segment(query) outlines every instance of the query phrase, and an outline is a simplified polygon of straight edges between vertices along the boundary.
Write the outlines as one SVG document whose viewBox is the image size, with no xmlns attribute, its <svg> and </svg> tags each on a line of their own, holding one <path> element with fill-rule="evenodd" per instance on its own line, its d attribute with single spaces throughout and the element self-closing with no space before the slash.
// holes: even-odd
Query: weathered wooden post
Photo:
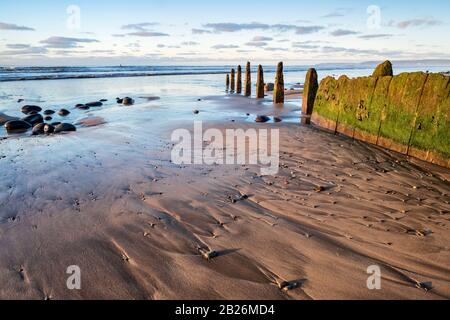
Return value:
<svg viewBox="0 0 450 320">
<path fill-rule="evenodd" d="M 279 103 L 284 103 L 284 86 L 283 67 L 283 63 L 279 62 L 277 69 L 275 80 L 275 82 L 273 96 L 274 103 L 278 104 Z"/>
<path fill-rule="evenodd" d="M 389 76 L 393 76 L 393 68 L 392 63 L 388 60 L 378 65 L 374 71 L 372 75 L 374 77 L 380 77 Z"/>
<path fill-rule="evenodd" d="M 302 107 L 302 123 L 309 124 L 310 122 L 310 116 L 312 115 L 314 104 L 316 98 L 318 87 L 319 88 L 317 71 L 313 68 L 308 70 L 305 80 L 303 96 Z"/>
<path fill-rule="evenodd" d="M 260 99 L 264 98 L 265 94 L 264 85 L 264 78 L 263 69 L 261 65 L 259 65 L 258 68 L 257 78 L 256 93 L 256 98 Z"/>
<path fill-rule="evenodd" d="M 246 77 L 245 92 L 245 96 L 247 97 L 251 96 L 251 67 L 250 62 L 247 62 L 246 69 Z"/>
<path fill-rule="evenodd" d="M 229 92 L 230 86 L 230 77 L 228 73 L 226 76 L 226 92 Z"/>
<path fill-rule="evenodd" d="M 241 94 L 242 92 L 242 69 L 240 65 L 239 64 L 237 71 L 237 77 L 236 92 L 237 94 Z"/>
<path fill-rule="evenodd" d="M 230 88 L 230 92 L 233 93 L 234 93 L 235 89 L 235 70 L 233 69 L 231 69 L 231 73 Z"/>
</svg>

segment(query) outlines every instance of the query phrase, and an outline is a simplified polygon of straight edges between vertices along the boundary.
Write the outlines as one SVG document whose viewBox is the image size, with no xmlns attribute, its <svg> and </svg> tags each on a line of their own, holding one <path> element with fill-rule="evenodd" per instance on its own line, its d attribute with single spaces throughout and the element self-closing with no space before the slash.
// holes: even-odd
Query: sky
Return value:
<svg viewBox="0 0 450 320">
<path fill-rule="evenodd" d="M 190 65 L 231 64 L 245 60 L 272 63 L 278 61 L 287 61 L 291 64 L 376 61 L 387 59 L 396 60 L 450 59 L 450 43 L 447 38 L 450 33 L 450 0 L 409 1 L 319 0 L 311 1 L 291 0 L 277 1 L 260 0 L 256 1 L 244 0 L 210 1 L 200 0 L 156 0 L 98 1 L 76 0 L 70 1 L 52 0 L 27 1 L 21 0 L 0 0 L 0 65 L 12 66 L 21 65 L 35 66 L 44 65 Z"/>
</svg>

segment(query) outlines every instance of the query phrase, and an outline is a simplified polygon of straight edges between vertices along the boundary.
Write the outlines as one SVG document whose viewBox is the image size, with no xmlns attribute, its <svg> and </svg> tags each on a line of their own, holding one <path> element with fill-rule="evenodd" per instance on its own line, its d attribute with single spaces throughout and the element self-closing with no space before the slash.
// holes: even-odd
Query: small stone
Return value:
<svg viewBox="0 0 450 320">
<path fill-rule="evenodd" d="M 255 122 L 260 123 L 264 123 L 270 121 L 270 118 L 268 116 L 262 115 L 258 115 L 255 120 Z"/>
<path fill-rule="evenodd" d="M 23 121 L 27 122 L 33 126 L 39 123 L 42 123 L 44 120 L 42 116 L 43 115 L 37 114 L 31 114 L 33 115 L 29 115 L 26 117 L 22 118 L 22 122 Z"/>
<path fill-rule="evenodd" d="M 49 124 L 45 124 L 44 127 L 44 132 L 45 134 L 49 134 L 54 133 L 55 129 L 55 127 L 53 125 Z"/>
<path fill-rule="evenodd" d="M 78 104 L 75 106 L 77 109 L 86 110 L 90 109 L 90 107 L 83 104 Z"/>
<path fill-rule="evenodd" d="M 39 135 L 44 134 L 44 128 L 45 124 L 44 123 L 40 123 L 36 125 L 35 125 L 32 130 L 32 134 L 35 135 Z"/>
<path fill-rule="evenodd" d="M 46 110 L 42 113 L 45 115 L 51 115 L 55 113 L 55 111 L 51 110 Z"/>
<path fill-rule="evenodd" d="M 55 127 L 54 133 L 67 132 L 76 131 L 76 127 L 74 125 L 67 123 L 61 123 Z"/>
<path fill-rule="evenodd" d="M 195 114 L 199 114 L 199 110 L 194 110 L 193 113 Z"/>
<path fill-rule="evenodd" d="M 21 110 L 23 114 L 28 114 L 33 111 L 36 112 L 41 112 L 42 110 L 42 108 L 38 106 L 30 105 L 27 105 L 23 106 Z"/>
<path fill-rule="evenodd" d="M 125 97 L 123 100 L 123 105 L 129 106 L 134 104 L 134 100 L 133 99 L 129 97 Z"/>
<path fill-rule="evenodd" d="M 29 123 L 25 121 L 21 120 L 12 120 L 14 121 L 10 121 L 5 124 L 5 129 L 6 129 L 8 133 L 21 133 L 25 132 L 33 126 Z"/>
<path fill-rule="evenodd" d="M 94 102 L 86 103 L 85 106 L 87 107 L 100 107 L 104 104 L 102 102 L 98 101 Z"/>
<path fill-rule="evenodd" d="M 70 114 L 70 111 L 69 111 L 65 109 L 60 109 L 62 110 L 59 110 L 58 114 L 61 116 L 66 116 Z"/>
<path fill-rule="evenodd" d="M 47 116 L 43 118 L 45 119 L 43 120 L 47 121 L 51 121 L 53 118 L 51 116 Z"/>
</svg>

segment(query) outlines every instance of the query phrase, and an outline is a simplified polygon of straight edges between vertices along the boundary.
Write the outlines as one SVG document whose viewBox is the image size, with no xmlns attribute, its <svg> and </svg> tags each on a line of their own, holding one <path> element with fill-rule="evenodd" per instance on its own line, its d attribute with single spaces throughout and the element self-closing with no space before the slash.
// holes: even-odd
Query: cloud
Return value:
<svg viewBox="0 0 450 320">
<path fill-rule="evenodd" d="M 292 42 L 292 47 L 296 48 L 307 49 L 316 49 L 320 48 L 320 46 L 316 44 L 313 44 L 309 42 L 294 42 L 293 44 Z"/>
<path fill-rule="evenodd" d="M 199 29 L 193 28 L 192 31 L 193 34 L 208 34 L 212 33 L 211 31 L 203 29 Z"/>
<path fill-rule="evenodd" d="M 186 46 L 195 46 L 199 45 L 199 43 L 194 41 L 185 41 L 187 42 L 182 42 L 181 45 Z"/>
<path fill-rule="evenodd" d="M 324 53 L 340 53 L 357 55 L 386 56 L 397 56 L 402 54 L 404 53 L 400 51 L 388 50 L 384 50 L 362 49 L 348 48 L 342 47 L 325 46 L 321 48 Z"/>
<path fill-rule="evenodd" d="M 273 40 L 273 38 L 264 36 L 256 36 L 251 40 L 254 42 L 269 41 Z"/>
<path fill-rule="evenodd" d="M 315 33 L 325 28 L 321 26 L 306 26 L 304 27 L 297 27 L 296 30 L 296 34 L 308 34 Z"/>
<path fill-rule="evenodd" d="M 286 48 L 281 48 L 271 47 L 267 47 L 265 48 L 264 49 L 264 50 L 269 51 L 288 51 L 288 49 Z"/>
<path fill-rule="evenodd" d="M 158 23 L 152 22 L 142 22 L 144 23 L 130 24 L 124 25 L 123 24 L 122 29 L 127 30 L 131 30 L 146 31 L 148 27 L 158 25 Z"/>
<path fill-rule="evenodd" d="M 213 46 L 210 48 L 215 49 L 235 49 L 239 48 L 239 46 L 233 45 L 219 45 L 221 44 Z"/>
<path fill-rule="evenodd" d="M 35 31 L 35 29 L 29 27 L 23 26 L 21 26 L 14 24 L 0 22 L 0 30 L 8 30 L 25 31 Z"/>
<path fill-rule="evenodd" d="M 82 43 L 98 43 L 99 41 L 95 39 L 79 38 L 56 37 L 51 37 L 49 38 L 41 41 L 39 42 L 43 44 L 48 48 L 62 48 L 60 49 L 69 48 L 75 48 L 80 47 L 79 44 Z"/>
<path fill-rule="evenodd" d="M 128 33 L 126 34 L 132 36 L 145 37 L 162 37 L 169 36 L 169 34 L 160 32 L 144 31 L 138 31 L 136 32 Z"/>
<path fill-rule="evenodd" d="M 367 35 L 363 35 L 359 36 L 359 38 L 367 40 L 378 38 L 390 38 L 394 36 L 395 35 L 389 34 L 369 34 Z"/>
<path fill-rule="evenodd" d="M 11 49 L 24 49 L 32 47 L 28 44 L 8 44 L 5 46 Z"/>
<path fill-rule="evenodd" d="M 422 19 L 414 19 L 402 21 L 398 23 L 395 25 L 397 28 L 404 29 L 411 27 L 424 26 L 434 26 L 441 25 L 444 23 L 441 21 L 436 19 L 430 18 L 424 18 Z"/>
<path fill-rule="evenodd" d="M 343 17 L 349 14 L 354 9 L 350 8 L 339 8 L 335 10 L 321 17 L 325 18 L 328 18 Z"/>
<path fill-rule="evenodd" d="M 250 23 L 213 23 L 205 24 L 203 27 L 207 29 L 212 29 L 212 32 L 220 33 L 223 32 L 237 32 L 245 30 L 266 30 L 285 31 L 294 30 L 298 34 L 308 34 L 317 32 L 325 28 L 321 26 L 301 26 L 286 24 L 274 24 L 272 25 L 255 22 Z"/>
<path fill-rule="evenodd" d="M 330 35 L 335 36 L 335 37 L 340 36 L 353 35 L 358 34 L 358 32 L 350 30 L 342 29 L 338 29 L 330 33 Z"/>
<path fill-rule="evenodd" d="M 254 22 L 250 23 L 210 23 L 206 24 L 203 26 L 204 28 L 213 29 L 213 31 L 218 32 L 235 32 L 245 30 L 266 29 L 270 29 L 270 25 Z"/>
<path fill-rule="evenodd" d="M 47 48 L 43 47 L 30 47 L 26 48 L 17 50 L 12 50 L 0 51 L 0 55 L 3 56 L 7 56 L 26 55 L 40 55 L 44 54 L 48 52 Z"/>
<path fill-rule="evenodd" d="M 267 42 L 261 41 L 253 41 L 245 43 L 246 46 L 261 47 L 267 46 L 268 44 Z"/>
</svg>

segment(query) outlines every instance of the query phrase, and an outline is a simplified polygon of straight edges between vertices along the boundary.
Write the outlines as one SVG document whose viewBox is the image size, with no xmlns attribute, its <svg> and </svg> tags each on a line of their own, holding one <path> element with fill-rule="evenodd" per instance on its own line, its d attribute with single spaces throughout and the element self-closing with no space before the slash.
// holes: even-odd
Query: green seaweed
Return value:
<svg viewBox="0 0 450 320">
<path fill-rule="evenodd" d="M 415 122 L 418 106 L 427 74 L 420 72 L 414 73 L 404 73 L 397 76 L 393 77 L 389 87 L 388 97 L 380 132 L 381 136 L 392 140 L 403 145 L 408 145 L 410 141 L 411 136 Z"/>
</svg>

